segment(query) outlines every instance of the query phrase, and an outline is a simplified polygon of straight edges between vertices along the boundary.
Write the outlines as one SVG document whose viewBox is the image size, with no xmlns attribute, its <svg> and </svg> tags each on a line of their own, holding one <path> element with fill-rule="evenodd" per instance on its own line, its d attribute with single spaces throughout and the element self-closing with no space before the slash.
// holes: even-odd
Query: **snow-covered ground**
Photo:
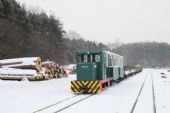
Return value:
<svg viewBox="0 0 170 113">
<path fill-rule="evenodd" d="M 155 88 L 155 93 L 156 103 L 157 113 L 170 113 L 170 72 L 166 71 L 168 70 L 166 69 L 162 70 L 158 70 L 154 72 L 153 76 Z"/>
<path fill-rule="evenodd" d="M 70 76 L 66 78 L 48 80 L 48 81 L 33 82 L 25 81 L 17 82 L 19 81 L 4 81 L 0 80 L 0 113 L 31 113 L 36 110 L 49 105 L 50 104 L 51 104 L 69 97 L 73 96 L 75 95 L 70 92 L 70 81 L 74 79 L 75 79 L 75 75 Z"/>
<path fill-rule="evenodd" d="M 170 72 L 168 72 L 168 69 L 144 69 L 142 73 L 140 73 L 121 82 L 105 90 L 99 94 L 94 95 L 74 105 L 69 107 L 61 112 L 62 113 L 103 113 L 130 113 L 131 110 L 138 95 L 140 89 L 146 77 L 146 80 L 141 93 L 134 109 L 134 113 L 154 113 L 153 107 L 152 80 L 153 76 L 153 80 L 155 95 L 156 109 L 157 113 L 170 113 Z M 0 80 L 0 113 L 32 113 L 38 110 L 48 106 L 53 105 L 47 109 L 39 111 L 45 113 L 52 113 L 57 111 L 64 106 L 75 101 L 75 100 L 79 98 L 84 98 L 90 95 L 82 95 L 70 100 L 60 103 L 62 104 L 51 105 L 53 104 L 69 98 L 75 96 L 70 90 L 70 81 L 76 79 L 76 75 L 70 75 L 66 78 L 56 79 L 45 81 L 36 82 L 22 81 L 21 82 L 15 81 L 6 81 Z"/>
</svg>

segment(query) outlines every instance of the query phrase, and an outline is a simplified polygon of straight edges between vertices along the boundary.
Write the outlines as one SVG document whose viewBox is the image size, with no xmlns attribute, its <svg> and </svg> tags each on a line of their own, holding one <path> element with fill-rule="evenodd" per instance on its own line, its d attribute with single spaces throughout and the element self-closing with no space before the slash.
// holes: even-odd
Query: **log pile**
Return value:
<svg viewBox="0 0 170 113">
<path fill-rule="evenodd" d="M 61 65 L 54 63 L 56 62 L 45 61 L 47 62 L 43 62 L 42 65 L 42 69 L 45 71 L 43 72 L 49 76 L 49 78 L 58 78 L 67 77 L 67 73 L 65 69 L 60 66 Z"/>
<path fill-rule="evenodd" d="M 0 79 L 7 80 L 21 80 L 26 78 L 27 79 L 31 81 L 42 80 L 46 80 L 54 78 L 59 78 L 68 76 L 67 75 L 66 70 L 62 68 L 57 64 L 53 62 L 41 62 L 41 58 L 37 57 L 29 57 L 27 58 L 22 58 L 10 59 L 0 60 Z"/>
<path fill-rule="evenodd" d="M 76 64 L 71 64 L 67 66 L 66 67 L 69 72 L 69 74 L 76 74 Z"/>
<path fill-rule="evenodd" d="M 144 69 L 139 65 L 125 65 L 124 67 L 124 71 L 126 76 L 129 75 L 133 75 L 142 71 Z"/>
</svg>

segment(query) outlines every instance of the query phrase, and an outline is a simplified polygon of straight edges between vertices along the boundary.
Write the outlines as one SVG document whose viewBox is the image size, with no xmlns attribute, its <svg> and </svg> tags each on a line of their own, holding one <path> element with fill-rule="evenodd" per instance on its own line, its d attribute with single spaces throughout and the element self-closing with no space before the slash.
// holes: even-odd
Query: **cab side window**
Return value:
<svg viewBox="0 0 170 113">
<path fill-rule="evenodd" d="M 87 62 L 87 55 L 85 55 L 81 54 L 80 59 L 81 57 L 80 61 L 83 62 Z"/>
<path fill-rule="evenodd" d="M 110 55 L 108 55 L 108 66 L 112 66 L 112 56 Z"/>
<path fill-rule="evenodd" d="M 95 62 L 100 62 L 100 55 L 95 55 Z"/>
</svg>

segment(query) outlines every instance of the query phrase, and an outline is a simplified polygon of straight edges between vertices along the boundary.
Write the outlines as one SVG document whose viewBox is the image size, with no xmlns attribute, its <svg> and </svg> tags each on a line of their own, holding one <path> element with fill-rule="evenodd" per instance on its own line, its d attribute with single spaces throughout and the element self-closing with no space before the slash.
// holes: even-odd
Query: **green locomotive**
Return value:
<svg viewBox="0 0 170 113">
<path fill-rule="evenodd" d="M 77 75 L 77 80 L 71 81 L 71 91 L 75 93 L 86 93 L 93 94 L 101 92 L 104 87 L 106 86 L 110 86 L 112 82 L 117 81 L 118 81 L 124 78 L 124 70 L 123 57 L 117 54 L 109 52 L 110 51 L 105 51 L 91 52 L 88 51 L 84 52 L 77 52 Z"/>
</svg>

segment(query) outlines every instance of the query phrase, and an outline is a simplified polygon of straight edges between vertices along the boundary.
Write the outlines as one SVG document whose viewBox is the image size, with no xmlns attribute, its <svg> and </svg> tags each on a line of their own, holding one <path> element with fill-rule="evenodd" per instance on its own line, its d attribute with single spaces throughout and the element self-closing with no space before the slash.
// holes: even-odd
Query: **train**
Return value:
<svg viewBox="0 0 170 113">
<path fill-rule="evenodd" d="M 123 80 L 128 77 L 138 73 L 142 71 L 142 69 L 140 65 L 128 66 L 124 66 L 124 61 L 123 56 L 107 51 L 80 51 L 76 53 L 76 65 L 77 79 L 72 81 L 71 82 L 71 91 L 74 93 L 79 94 L 83 93 L 88 94 L 94 94 L 102 92 L 102 90 L 106 88 L 106 87 L 110 87 L 114 82 L 118 82 L 117 83 Z"/>
</svg>

